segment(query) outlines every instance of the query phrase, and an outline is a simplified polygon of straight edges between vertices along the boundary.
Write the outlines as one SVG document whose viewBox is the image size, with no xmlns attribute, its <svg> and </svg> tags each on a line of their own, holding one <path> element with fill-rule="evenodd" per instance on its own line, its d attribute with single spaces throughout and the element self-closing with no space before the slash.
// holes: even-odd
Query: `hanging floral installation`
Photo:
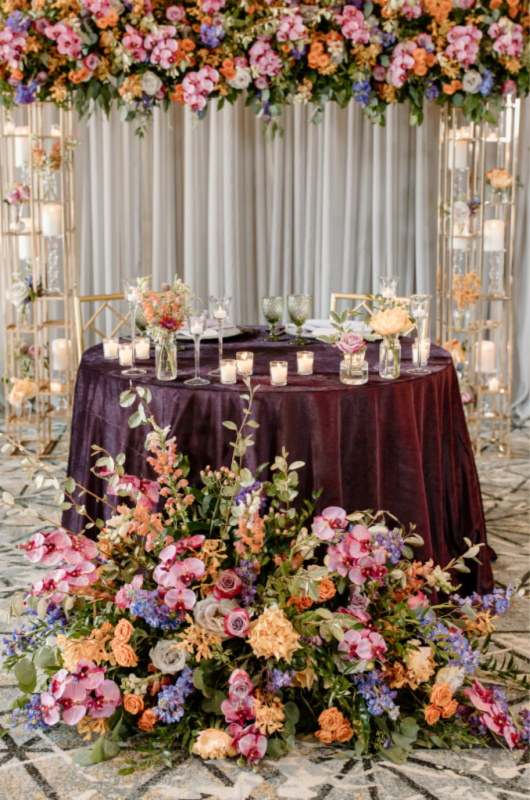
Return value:
<svg viewBox="0 0 530 800">
<path fill-rule="evenodd" d="M 246 103 L 276 131 L 283 105 L 309 103 L 314 107 L 313 121 L 319 121 L 326 102 L 333 100 L 343 108 L 354 98 L 371 120 L 384 124 L 386 108 L 391 104 L 409 102 L 412 125 L 422 121 L 424 101 L 441 105 L 450 103 L 461 109 L 470 120 L 483 120 L 506 94 L 526 95 L 529 88 L 528 4 L 517 0 L 355 0 L 346 3 L 323 0 L 301 4 L 271 0 L 201 0 L 174 5 L 161 0 L 4 0 L 0 7 L 0 89 L 3 103 L 9 106 L 47 99 L 63 106 L 73 98 L 77 111 L 86 115 L 95 104 L 108 112 L 114 104 L 124 107 L 124 118 L 148 119 L 154 106 L 168 109 L 173 102 L 182 103 L 202 118 L 210 100 L 233 103 L 246 91 Z"/>
</svg>

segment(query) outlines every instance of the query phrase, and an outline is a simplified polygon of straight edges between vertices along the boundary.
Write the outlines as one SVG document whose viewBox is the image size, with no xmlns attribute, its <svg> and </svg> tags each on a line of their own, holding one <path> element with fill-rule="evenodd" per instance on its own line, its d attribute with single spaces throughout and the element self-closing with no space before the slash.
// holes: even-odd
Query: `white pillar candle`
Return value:
<svg viewBox="0 0 530 800">
<path fill-rule="evenodd" d="M 149 359 L 150 355 L 150 341 L 148 337 L 143 337 L 135 340 L 135 358 L 140 360 L 144 360 Z"/>
<path fill-rule="evenodd" d="M 466 169 L 468 166 L 468 145 L 467 141 L 457 139 L 454 143 L 451 139 L 449 142 L 448 163 L 448 167 L 451 171 L 453 168 L 453 146 L 454 148 L 454 161 L 456 169 Z"/>
<path fill-rule="evenodd" d="M 253 375 L 253 362 L 254 356 L 252 352 L 246 351 L 236 352 L 237 370 L 238 374 L 249 376 Z"/>
<path fill-rule="evenodd" d="M 11 121 L 5 123 L 4 130 L 4 134 L 7 135 L 11 135 L 15 134 L 16 129 L 14 123 Z"/>
<path fill-rule="evenodd" d="M 299 374 L 305 375 L 309 375 L 313 374 L 314 353 L 310 351 L 299 351 L 297 354 L 297 370 Z"/>
<path fill-rule="evenodd" d="M 220 363 L 220 378 L 222 384 L 235 384 L 237 379 L 237 365 L 235 359 L 223 359 Z"/>
<path fill-rule="evenodd" d="M 495 251 L 500 251 L 504 250 L 505 224 L 503 220 L 494 219 L 492 220 L 487 220 L 484 225 L 484 251 L 488 252 Z"/>
<path fill-rule="evenodd" d="M 114 359 L 118 358 L 119 344 L 119 340 L 116 338 L 110 338 L 104 339 L 103 346 L 104 358 L 109 359 Z"/>
<path fill-rule="evenodd" d="M 287 384 L 288 366 L 287 361 L 270 361 L 270 373 L 271 385 L 278 386 L 283 386 Z"/>
<path fill-rule="evenodd" d="M 54 137 L 61 137 L 62 133 L 61 134 L 61 129 L 59 124 L 52 124 L 51 129 L 51 136 Z"/>
<path fill-rule="evenodd" d="M 62 206 L 54 203 L 47 203 L 43 205 L 42 212 L 42 232 L 45 237 L 58 237 L 62 236 L 62 223 L 63 221 Z"/>
<path fill-rule="evenodd" d="M 495 343 L 489 340 L 482 340 L 476 343 L 475 348 L 477 370 L 483 373 L 491 373 L 495 371 Z"/>
<path fill-rule="evenodd" d="M 70 342 L 63 338 L 62 338 L 52 340 L 51 344 L 52 350 L 52 369 L 58 371 L 67 371 L 69 364 L 69 358 L 71 349 Z"/>
<path fill-rule="evenodd" d="M 120 365 L 125 366 L 130 366 L 132 363 L 132 345 L 119 345 L 119 361 Z"/>
<path fill-rule="evenodd" d="M 500 386 L 500 381 L 495 377 L 493 377 L 489 379 L 488 383 L 488 387 L 491 392 L 499 392 Z"/>
<path fill-rule="evenodd" d="M 16 135 L 14 147 L 15 161 L 15 167 L 23 167 L 25 162 L 29 162 L 30 154 L 29 126 L 17 126 L 14 131 Z"/>
</svg>

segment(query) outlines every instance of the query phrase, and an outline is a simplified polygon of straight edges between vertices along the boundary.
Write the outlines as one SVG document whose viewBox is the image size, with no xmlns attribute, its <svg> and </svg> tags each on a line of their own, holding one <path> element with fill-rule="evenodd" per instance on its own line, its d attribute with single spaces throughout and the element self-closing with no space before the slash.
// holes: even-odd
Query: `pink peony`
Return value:
<svg viewBox="0 0 530 800">
<path fill-rule="evenodd" d="M 88 698 L 86 690 L 77 682 L 72 682 L 66 686 L 59 702 L 62 708 L 62 721 L 71 726 L 76 725 L 86 715 Z"/>
<path fill-rule="evenodd" d="M 313 531 L 318 538 L 327 541 L 333 539 L 338 531 L 343 532 L 348 524 L 345 510 L 339 507 L 329 507 L 323 510 L 322 515 L 315 518 L 313 525 Z"/>
<path fill-rule="evenodd" d="M 353 354 L 358 352 L 365 347 L 365 342 L 361 334 L 352 331 L 343 333 L 336 343 L 339 350 L 346 354 Z"/>
<path fill-rule="evenodd" d="M 244 609 L 238 607 L 227 614 L 224 618 L 224 628 L 227 635 L 244 638 L 248 635 L 250 621 L 248 612 Z"/>
<path fill-rule="evenodd" d="M 122 702 L 119 689 L 117 685 L 114 681 L 106 679 L 101 682 L 95 689 L 96 698 L 90 698 L 88 704 L 88 711 L 90 716 L 94 718 L 105 718 L 110 717 Z"/>
<path fill-rule="evenodd" d="M 219 573 L 219 575 L 213 589 L 213 595 L 219 600 L 226 598 L 231 599 L 238 595 L 241 590 L 242 582 L 240 577 L 234 569 L 229 569 Z"/>
</svg>

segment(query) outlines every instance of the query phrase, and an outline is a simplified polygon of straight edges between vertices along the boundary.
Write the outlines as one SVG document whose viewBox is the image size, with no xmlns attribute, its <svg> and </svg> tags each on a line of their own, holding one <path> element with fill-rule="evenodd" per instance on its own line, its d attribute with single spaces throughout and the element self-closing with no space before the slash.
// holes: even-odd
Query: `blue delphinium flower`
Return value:
<svg viewBox="0 0 530 800">
<path fill-rule="evenodd" d="M 380 716 L 386 711 L 388 715 L 392 720 L 396 720 L 399 715 L 399 707 L 393 702 L 397 695 L 397 691 L 391 689 L 381 678 L 381 674 L 376 668 L 368 672 L 356 674 L 353 679 L 359 693 L 365 700 L 368 712 L 373 716 Z"/>
<path fill-rule="evenodd" d="M 143 618 L 152 628 L 159 628 L 162 630 L 175 630 L 181 625 L 181 620 L 177 619 L 170 619 L 170 612 L 168 606 L 159 600 L 157 591 L 137 590 L 129 608 L 131 616 Z"/>
<path fill-rule="evenodd" d="M 11 728 L 17 727 L 19 724 L 24 723 L 25 727 L 28 731 L 35 731 L 39 729 L 45 729 L 50 727 L 43 719 L 43 709 L 40 700 L 40 695 L 33 695 L 28 703 L 21 709 L 15 709 L 12 714 L 10 725 Z"/>
<path fill-rule="evenodd" d="M 364 80 L 362 81 L 357 81 L 353 83 L 354 95 L 355 100 L 361 104 L 361 106 L 365 107 L 368 105 L 370 98 L 370 80 Z"/>
<path fill-rule="evenodd" d="M 387 33 L 381 33 L 380 40 L 381 38 L 381 43 L 383 47 L 387 47 L 393 45 L 397 40 L 396 36 L 393 33 L 389 32 Z"/>
<path fill-rule="evenodd" d="M 259 493 L 260 499 L 259 510 L 263 510 L 267 507 L 268 503 L 267 497 L 263 489 L 264 485 L 262 482 L 255 481 L 250 485 L 241 489 L 239 493 L 234 498 L 234 502 L 237 503 L 242 502 L 247 506 L 247 498 L 251 498 Z M 268 102 L 264 104 L 264 109 L 267 110 L 269 106 Z"/>
<path fill-rule="evenodd" d="M 251 605 L 256 597 L 257 591 L 254 585 L 257 579 L 257 576 L 253 569 L 250 561 L 242 560 L 239 567 L 236 568 L 236 572 L 242 581 L 242 586 L 239 598 L 239 602 L 242 607 L 245 607 Z"/>
<path fill-rule="evenodd" d="M 485 68 L 482 74 L 482 82 L 478 88 L 478 92 L 484 97 L 490 95 L 494 85 L 494 79 L 491 70 Z"/>
<path fill-rule="evenodd" d="M 276 669 L 271 672 L 269 670 L 268 687 L 269 692 L 275 693 L 281 689 L 290 686 L 295 673 L 293 669 L 285 672 L 279 669 Z"/>
<path fill-rule="evenodd" d="M 435 84 L 431 84 L 426 86 L 425 92 L 425 96 L 428 101 L 436 101 L 439 96 L 439 89 Z"/>
<path fill-rule="evenodd" d="M 32 22 L 31 18 L 27 17 L 21 10 L 17 10 L 8 15 L 6 22 L 6 26 L 10 28 L 14 33 L 20 33 L 28 30 Z"/>
<path fill-rule="evenodd" d="M 185 666 L 175 684 L 165 687 L 159 692 L 157 705 L 154 709 L 155 716 L 161 721 L 168 723 L 172 723 L 180 721 L 184 715 L 185 711 L 185 699 L 194 691 L 193 678 L 193 670 Z"/>
<path fill-rule="evenodd" d="M 511 599 L 515 592 L 515 586 L 511 584 L 505 589 L 495 587 L 492 594 L 482 596 L 475 592 L 465 598 L 461 598 L 458 594 L 451 595 L 450 600 L 461 607 L 467 605 L 474 609 L 484 611 L 493 611 L 495 615 L 501 615 L 507 611 L 510 607 Z"/>
<path fill-rule="evenodd" d="M 452 657 L 449 662 L 449 666 L 459 666 L 472 673 L 479 667 L 479 652 L 473 649 L 461 630 L 457 629 L 453 629 L 449 630 L 442 622 L 438 622 L 431 633 L 425 634 L 425 638 L 436 642 L 441 649 L 451 653 Z"/>
<path fill-rule="evenodd" d="M 208 25 L 203 23 L 200 28 L 200 34 L 203 44 L 213 48 L 218 47 L 221 42 L 226 36 L 226 32 L 221 24 Z"/>
<path fill-rule="evenodd" d="M 519 716 L 522 726 L 521 739 L 529 744 L 530 744 L 530 709 L 526 708 L 522 708 L 519 712 Z"/>
<path fill-rule="evenodd" d="M 17 88 L 14 101 L 16 105 L 28 105 L 32 103 L 36 100 L 36 93 L 38 86 L 37 81 L 33 81 L 30 85 L 26 85 L 20 84 Z"/>
<path fill-rule="evenodd" d="M 375 542 L 379 547 L 383 547 L 387 551 L 389 560 L 394 564 L 398 563 L 402 555 L 403 549 L 405 545 L 404 541 L 398 529 L 397 529 L 383 533 L 381 532 L 376 534 L 375 538 Z"/>
</svg>

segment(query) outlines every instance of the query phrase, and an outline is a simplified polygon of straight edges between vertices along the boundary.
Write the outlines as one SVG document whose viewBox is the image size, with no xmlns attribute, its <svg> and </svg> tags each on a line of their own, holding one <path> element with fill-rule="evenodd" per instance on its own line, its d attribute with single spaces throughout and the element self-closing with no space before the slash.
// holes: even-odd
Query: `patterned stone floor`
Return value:
<svg viewBox="0 0 530 800">
<path fill-rule="evenodd" d="M 76 732 L 61 726 L 46 733 L 31 734 L 20 730 L 11 731 L 0 740 L 0 800 L 42 800 L 165 800 L 342 800 L 507 800 L 530 797 L 530 753 L 512 755 L 502 749 L 472 750 L 457 755 L 446 751 L 418 751 L 405 767 L 367 759 L 339 759 L 331 748 L 299 742 L 296 752 L 281 761 L 264 760 L 256 773 L 239 770 L 233 762 L 203 762 L 177 752 L 171 765 L 122 777 L 116 773 L 130 752 L 114 761 L 87 769 L 74 764 L 71 754 L 84 745 Z M 517 579 L 521 581 L 521 591 L 510 612 L 501 619 L 494 640 L 497 652 L 507 652 L 513 647 L 522 664 L 530 663 L 529 613 L 530 609 L 529 552 L 530 424 L 514 426 L 511 459 L 480 459 L 478 463 L 490 542 L 499 556 L 494 566 L 497 583 L 504 586 Z M 13 549 L 15 544 L 29 536 L 38 526 L 31 518 L 6 518 L 2 510 L 0 520 L 0 637 L 10 629 L 5 617 L 10 595 L 34 582 L 36 570 Z M 8 490 L 25 504 L 52 518 L 55 511 L 50 490 L 36 491 L 28 482 L 18 461 L 0 457 L 0 491 Z M 0 728 L 8 729 L 11 704 L 17 692 L 12 679 L 0 672 Z M 513 699 L 524 701 L 523 695 Z"/>
</svg>

